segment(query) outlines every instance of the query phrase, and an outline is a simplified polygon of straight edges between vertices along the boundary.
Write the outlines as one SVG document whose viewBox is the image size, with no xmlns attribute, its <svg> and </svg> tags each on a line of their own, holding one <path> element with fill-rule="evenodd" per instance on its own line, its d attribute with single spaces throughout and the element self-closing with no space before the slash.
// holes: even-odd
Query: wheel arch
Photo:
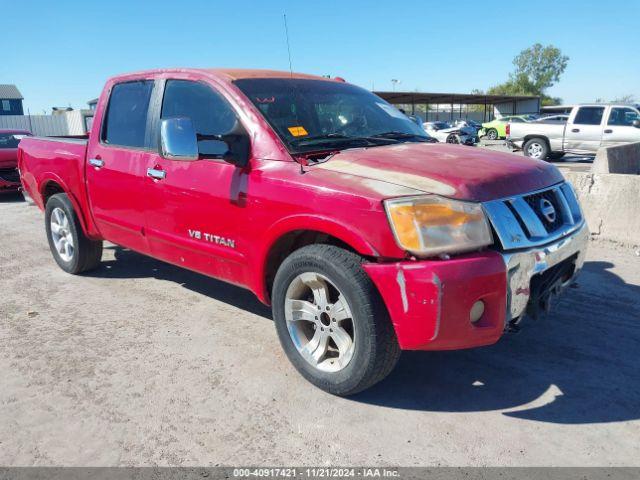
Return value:
<svg viewBox="0 0 640 480">
<path fill-rule="evenodd" d="M 538 138 L 542 140 L 546 143 L 549 150 L 551 150 L 550 145 L 550 141 L 548 137 L 544 135 L 538 134 L 527 134 L 523 139 L 523 146 L 529 141 L 533 139 Z"/>
<path fill-rule="evenodd" d="M 57 176 L 51 174 L 41 181 L 39 191 L 39 199 L 33 199 L 43 211 L 45 209 L 48 199 L 55 194 L 62 193 L 66 194 L 70 201 L 76 213 L 82 228 L 85 235 L 89 236 L 88 227 L 85 217 L 85 213 L 79 201 L 67 186 L 64 181 Z"/>
<path fill-rule="evenodd" d="M 270 295 L 273 279 L 278 268 L 284 259 L 294 251 L 304 246 L 312 244 L 328 244 L 335 245 L 367 258 L 374 258 L 379 256 L 377 250 L 357 231 L 346 227 L 330 219 L 319 217 L 304 216 L 285 219 L 272 227 L 265 236 L 264 246 L 259 254 L 258 261 L 259 268 L 254 272 L 253 289 L 260 300 L 266 304 L 270 304 Z"/>
</svg>

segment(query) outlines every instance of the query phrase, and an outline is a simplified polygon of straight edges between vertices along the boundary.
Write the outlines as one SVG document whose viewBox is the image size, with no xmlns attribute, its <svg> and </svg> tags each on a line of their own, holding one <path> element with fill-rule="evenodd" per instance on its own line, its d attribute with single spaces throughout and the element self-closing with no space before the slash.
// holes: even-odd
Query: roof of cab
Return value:
<svg viewBox="0 0 640 480">
<path fill-rule="evenodd" d="M 166 68 L 164 69 L 156 69 L 127 73 L 114 76 L 111 80 L 139 75 L 148 75 L 181 72 L 187 72 L 213 75 L 222 80 L 231 82 L 242 79 L 279 78 L 312 79 L 310 80 L 338 81 L 336 79 L 301 73 L 263 69 L 214 68 L 207 69 L 199 68 Z"/>
<path fill-rule="evenodd" d="M 293 78 L 302 79 L 331 80 L 327 78 L 315 75 L 283 71 L 263 69 L 219 69 L 206 69 L 207 71 L 222 76 L 226 76 L 231 81 L 242 79 L 273 78 Z"/>
</svg>

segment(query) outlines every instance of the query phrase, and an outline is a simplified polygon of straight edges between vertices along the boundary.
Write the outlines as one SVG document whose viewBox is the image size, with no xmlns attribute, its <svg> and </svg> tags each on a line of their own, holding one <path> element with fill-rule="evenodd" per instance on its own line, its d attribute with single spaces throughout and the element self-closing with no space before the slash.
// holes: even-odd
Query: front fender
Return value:
<svg viewBox="0 0 640 480">
<path fill-rule="evenodd" d="M 260 267 L 253 270 L 252 289 L 263 303 L 268 303 L 269 297 L 266 286 L 266 271 L 269 255 L 276 242 L 286 234 L 296 231 L 312 231 L 328 235 L 336 238 L 348 245 L 361 255 L 373 257 L 379 256 L 377 250 L 366 240 L 361 232 L 338 222 L 331 218 L 315 215 L 304 214 L 287 217 L 275 223 L 265 232 L 261 246 L 256 255 L 256 264 Z"/>
</svg>

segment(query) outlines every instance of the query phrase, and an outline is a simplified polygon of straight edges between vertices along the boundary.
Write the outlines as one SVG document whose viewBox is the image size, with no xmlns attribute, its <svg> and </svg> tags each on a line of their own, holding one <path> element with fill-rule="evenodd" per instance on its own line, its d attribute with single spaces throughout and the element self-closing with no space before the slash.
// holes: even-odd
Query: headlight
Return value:
<svg viewBox="0 0 640 480">
<path fill-rule="evenodd" d="M 453 200 L 433 195 L 399 198 L 383 201 L 396 241 L 401 248 L 421 257 L 432 256 L 445 253 L 454 253 L 475 250 L 492 244 L 493 240 L 488 221 L 480 204 Z"/>
</svg>

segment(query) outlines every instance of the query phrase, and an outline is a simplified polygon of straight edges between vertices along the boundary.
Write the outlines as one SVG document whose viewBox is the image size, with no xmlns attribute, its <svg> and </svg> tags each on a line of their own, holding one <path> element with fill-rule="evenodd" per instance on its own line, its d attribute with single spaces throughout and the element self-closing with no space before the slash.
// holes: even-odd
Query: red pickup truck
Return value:
<svg viewBox="0 0 640 480">
<path fill-rule="evenodd" d="M 87 139 L 25 138 L 19 146 L 19 166 L 24 189 L 45 213 L 46 232 L 54 259 L 65 272 L 78 273 L 98 267 L 104 240 L 251 290 L 263 302 L 271 305 L 279 339 L 289 359 L 304 377 L 326 391 L 341 395 L 355 394 L 385 377 L 393 369 L 401 350 L 437 350 L 476 347 L 495 343 L 506 331 L 516 329 L 520 319 L 547 306 L 550 298 L 573 280 L 584 261 L 588 231 L 574 192 L 556 168 L 546 162 L 462 146 L 433 143 L 423 130 L 395 108 L 370 92 L 340 80 L 285 72 L 242 70 L 172 69 L 148 71 L 114 77 L 107 82 L 97 105 L 93 127 Z"/>
<path fill-rule="evenodd" d="M 0 194 L 17 192 L 20 187 L 20 180 L 17 168 L 17 159 L 18 145 L 21 139 L 32 134 L 26 130 L 4 129 L 0 129 Z"/>
</svg>

